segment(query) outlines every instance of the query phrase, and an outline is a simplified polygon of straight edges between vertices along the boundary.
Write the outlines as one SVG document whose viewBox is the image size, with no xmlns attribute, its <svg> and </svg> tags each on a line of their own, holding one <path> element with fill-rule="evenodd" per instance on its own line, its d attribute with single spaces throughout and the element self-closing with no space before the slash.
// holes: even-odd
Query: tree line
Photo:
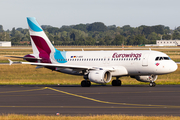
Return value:
<svg viewBox="0 0 180 120">
<path fill-rule="evenodd" d="M 175 28 L 174 30 L 170 30 L 170 28 L 166 26 L 162 25 L 148 26 L 142 25 L 138 27 L 132 27 L 129 25 L 125 25 L 121 27 L 115 25 L 107 26 L 104 23 L 100 22 L 93 22 L 95 23 L 87 24 L 80 24 L 67 26 L 63 26 L 59 28 L 48 25 L 43 25 L 41 26 L 51 41 L 54 45 L 123 45 L 136 45 L 151 44 L 155 44 L 157 39 L 158 40 L 162 39 L 165 40 L 171 40 L 180 39 L 180 27 Z M 0 41 L 11 41 L 13 46 L 14 45 L 30 45 L 30 37 L 28 29 L 18 28 L 17 29 L 13 28 L 10 30 L 4 31 L 2 25 L 0 25 Z"/>
</svg>

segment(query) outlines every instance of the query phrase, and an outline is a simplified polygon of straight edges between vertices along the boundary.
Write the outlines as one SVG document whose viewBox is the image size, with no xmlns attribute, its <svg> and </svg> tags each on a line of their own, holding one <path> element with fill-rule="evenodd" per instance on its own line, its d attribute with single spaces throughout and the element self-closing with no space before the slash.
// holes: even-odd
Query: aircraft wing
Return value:
<svg viewBox="0 0 180 120">
<path fill-rule="evenodd" d="M 54 67 L 65 68 L 78 69 L 82 69 L 80 70 L 85 69 L 90 70 L 101 69 L 105 69 L 110 71 L 111 72 L 115 71 L 117 69 L 115 69 L 111 67 L 94 67 L 96 66 L 92 67 L 88 66 L 83 66 L 71 65 L 57 64 L 42 63 L 27 62 L 21 62 L 21 64 L 26 64 L 35 65 L 39 66 L 36 68 L 47 67 Z M 10 63 L 12 62 L 11 60 Z"/>
<path fill-rule="evenodd" d="M 66 68 L 79 69 L 97 69 L 95 67 L 83 66 L 70 65 L 58 64 L 53 64 L 45 63 L 41 63 L 27 62 L 20 62 L 23 64 L 28 64 L 40 66 L 47 67 L 55 67 Z"/>
</svg>

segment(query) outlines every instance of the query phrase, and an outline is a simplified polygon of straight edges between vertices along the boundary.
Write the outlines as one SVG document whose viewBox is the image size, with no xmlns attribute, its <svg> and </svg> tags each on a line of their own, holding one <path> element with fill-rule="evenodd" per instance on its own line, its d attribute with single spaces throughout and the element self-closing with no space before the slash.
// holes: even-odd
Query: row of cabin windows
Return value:
<svg viewBox="0 0 180 120">
<path fill-rule="evenodd" d="M 106 61 L 106 59 L 105 58 L 88 58 L 90 59 L 86 58 L 88 59 L 57 59 L 57 61 Z M 131 61 L 135 60 L 133 61 L 137 60 L 140 60 L 140 58 L 112 58 L 111 61 L 128 61 L 133 60 Z M 109 62 L 110 60 L 110 58 L 107 59 Z"/>
</svg>

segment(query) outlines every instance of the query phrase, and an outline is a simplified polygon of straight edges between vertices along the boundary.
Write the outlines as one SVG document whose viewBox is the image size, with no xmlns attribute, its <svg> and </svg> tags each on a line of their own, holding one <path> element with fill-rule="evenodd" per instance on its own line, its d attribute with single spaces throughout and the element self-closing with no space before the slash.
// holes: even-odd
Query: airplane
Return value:
<svg viewBox="0 0 180 120">
<path fill-rule="evenodd" d="M 112 77 L 116 77 L 116 79 L 112 81 L 112 86 L 121 86 L 121 80 L 118 79 L 123 76 L 128 76 L 142 82 L 149 82 L 149 86 L 152 87 L 156 86 L 155 82 L 159 74 L 160 75 L 175 72 L 178 66 L 173 60 L 171 60 L 169 56 L 164 53 L 158 51 L 148 50 L 130 50 L 108 51 L 83 51 L 85 50 L 79 51 L 60 51 L 55 48 L 50 41 L 43 30 L 38 23 L 35 17 L 27 17 L 27 21 L 29 28 L 30 36 L 33 52 L 34 53 L 26 55 L 23 57 L 16 57 L 18 58 L 22 58 L 29 62 L 20 62 L 23 64 L 27 64 L 36 65 L 36 68 L 41 68 L 43 67 L 55 71 L 73 75 L 79 75 L 83 76 L 84 80 L 82 80 L 81 85 L 83 87 L 91 87 L 91 82 L 103 84 L 109 83 L 111 81 Z M 9 60 L 11 65 L 13 62 Z M 14 57 L 16 56 L 8 56 L 10 57 Z"/>
</svg>

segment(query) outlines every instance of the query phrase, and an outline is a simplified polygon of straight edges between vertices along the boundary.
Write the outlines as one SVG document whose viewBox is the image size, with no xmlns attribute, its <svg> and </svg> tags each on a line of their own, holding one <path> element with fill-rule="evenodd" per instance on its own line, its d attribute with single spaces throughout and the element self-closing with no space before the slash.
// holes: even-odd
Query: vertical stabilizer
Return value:
<svg viewBox="0 0 180 120">
<path fill-rule="evenodd" d="M 40 26 L 36 20 L 36 18 L 32 17 L 27 17 L 27 21 L 29 26 L 29 30 L 30 34 L 31 42 L 33 50 L 33 56 L 34 54 L 36 58 L 37 57 L 41 58 L 45 60 L 44 62 L 50 62 L 50 57 L 51 53 L 54 53 L 55 51 L 55 49 L 46 35 L 43 30 Z"/>
</svg>

